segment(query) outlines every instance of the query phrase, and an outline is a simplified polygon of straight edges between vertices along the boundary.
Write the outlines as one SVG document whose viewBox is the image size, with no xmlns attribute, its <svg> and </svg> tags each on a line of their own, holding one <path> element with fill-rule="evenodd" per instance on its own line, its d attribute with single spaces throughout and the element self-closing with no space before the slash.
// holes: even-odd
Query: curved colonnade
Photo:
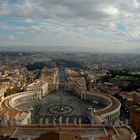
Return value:
<svg viewBox="0 0 140 140">
<path fill-rule="evenodd" d="M 88 100 L 95 99 L 93 100 L 97 99 L 100 102 L 106 105 L 106 107 L 102 109 L 96 111 L 95 110 L 94 115 L 100 116 L 108 125 L 108 123 L 111 124 L 115 123 L 116 120 L 119 120 L 120 112 L 121 103 L 114 97 L 104 93 L 97 93 L 99 94 L 95 93 L 87 92 L 86 95 L 86 99 Z"/>
<path fill-rule="evenodd" d="M 85 96 L 85 100 L 91 101 L 96 100 L 94 101 L 99 101 L 99 103 L 103 103 L 106 107 L 102 109 L 97 109 L 99 110 L 93 111 L 91 109 L 91 117 L 96 116 L 94 115 L 99 116 L 105 121 L 107 121 L 107 123 L 109 123 L 113 124 L 115 121 L 115 120 L 119 118 L 120 113 L 120 109 L 121 105 L 119 101 L 113 97 L 107 94 L 103 93 L 95 93 L 87 91 L 88 92 L 84 92 L 83 96 Z M 6 97 L 1 103 L 1 107 L 4 109 L 10 110 L 14 110 L 18 112 L 22 112 L 23 110 L 16 107 L 23 103 L 33 101 L 38 99 L 37 93 L 33 92 L 29 91 L 31 92 L 27 92 L 17 93 L 13 95 Z M 30 112 L 29 108 L 25 111 Z M 80 94 L 79 97 L 81 97 L 81 96 Z"/>
<path fill-rule="evenodd" d="M 30 110 L 26 109 L 28 110 L 21 110 L 15 107 L 18 105 L 23 103 L 28 102 L 32 100 L 36 99 L 36 94 L 32 92 L 20 92 L 22 93 L 17 93 L 7 97 L 2 100 L 0 104 L 0 110 L 4 112 L 4 111 L 7 112 L 6 115 L 2 116 L 1 121 L 2 122 L 4 122 L 4 123 L 0 124 L 3 126 L 7 126 L 8 125 L 12 126 L 26 124 L 30 124 L 31 122 L 31 114 Z M 5 124 L 6 121 L 9 124 Z"/>
</svg>

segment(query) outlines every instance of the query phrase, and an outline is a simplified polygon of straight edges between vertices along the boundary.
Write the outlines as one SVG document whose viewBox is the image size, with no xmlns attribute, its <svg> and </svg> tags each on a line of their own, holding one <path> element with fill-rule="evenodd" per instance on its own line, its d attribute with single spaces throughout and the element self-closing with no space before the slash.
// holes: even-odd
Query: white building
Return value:
<svg viewBox="0 0 140 140">
<path fill-rule="evenodd" d="M 35 82 L 27 86 L 26 90 L 29 91 L 34 91 L 41 100 L 42 95 L 43 96 L 46 96 L 48 93 L 48 82 L 40 81 L 35 81 Z"/>
</svg>

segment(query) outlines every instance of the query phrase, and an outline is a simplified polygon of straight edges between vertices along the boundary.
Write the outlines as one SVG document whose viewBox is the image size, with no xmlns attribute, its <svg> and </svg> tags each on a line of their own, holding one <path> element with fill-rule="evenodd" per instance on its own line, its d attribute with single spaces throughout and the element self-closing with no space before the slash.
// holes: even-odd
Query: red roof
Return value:
<svg viewBox="0 0 140 140">
<path fill-rule="evenodd" d="M 99 140 L 110 140 L 110 138 L 108 137 L 100 137 Z"/>
</svg>

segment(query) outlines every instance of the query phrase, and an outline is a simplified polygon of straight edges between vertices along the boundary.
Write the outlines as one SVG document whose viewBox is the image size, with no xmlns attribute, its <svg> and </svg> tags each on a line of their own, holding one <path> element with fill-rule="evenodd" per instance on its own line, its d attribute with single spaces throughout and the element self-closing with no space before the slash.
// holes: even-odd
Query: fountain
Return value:
<svg viewBox="0 0 140 140">
<path fill-rule="evenodd" d="M 52 106 L 48 108 L 48 109 L 51 114 L 60 115 L 68 114 L 72 112 L 72 107 L 64 104 L 63 103 L 62 90 L 59 95 L 60 95 L 59 98 L 60 96 L 60 101 L 58 105 Z"/>
</svg>

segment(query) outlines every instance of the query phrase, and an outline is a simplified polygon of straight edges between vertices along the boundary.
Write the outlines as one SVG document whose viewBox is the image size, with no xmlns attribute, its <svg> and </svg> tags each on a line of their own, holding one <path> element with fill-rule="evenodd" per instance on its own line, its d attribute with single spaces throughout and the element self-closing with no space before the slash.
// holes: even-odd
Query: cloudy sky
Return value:
<svg viewBox="0 0 140 140">
<path fill-rule="evenodd" d="M 15 46 L 20 48 L 21 47 L 26 46 L 26 48 L 37 46 L 45 48 L 50 47 L 55 50 L 72 50 L 95 51 L 107 52 L 109 51 L 122 52 L 134 50 L 140 50 L 140 0 L 0 0 L 0 48 L 7 47 L 11 47 Z"/>
</svg>

